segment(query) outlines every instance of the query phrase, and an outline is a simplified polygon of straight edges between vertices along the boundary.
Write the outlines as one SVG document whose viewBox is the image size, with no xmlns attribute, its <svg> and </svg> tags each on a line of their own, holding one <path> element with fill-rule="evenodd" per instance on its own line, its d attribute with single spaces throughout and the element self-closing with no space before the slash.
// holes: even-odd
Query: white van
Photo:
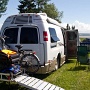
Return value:
<svg viewBox="0 0 90 90">
<path fill-rule="evenodd" d="M 1 29 L 1 35 L 5 35 L 10 38 L 6 38 L 6 43 L 10 45 L 13 49 L 17 49 L 15 47 L 16 44 L 21 44 L 23 45 L 23 49 L 30 49 L 36 51 L 36 55 L 39 57 L 40 61 L 40 66 L 41 66 L 39 71 L 37 72 L 43 74 L 48 73 L 54 70 L 59 68 L 60 66 L 64 64 L 65 60 L 64 49 L 64 41 L 62 32 L 60 24 L 55 20 L 50 18 L 45 14 L 47 13 L 21 13 L 23 14 L 14 15 L 7 18 L 4 23 Z"/>
</svg>

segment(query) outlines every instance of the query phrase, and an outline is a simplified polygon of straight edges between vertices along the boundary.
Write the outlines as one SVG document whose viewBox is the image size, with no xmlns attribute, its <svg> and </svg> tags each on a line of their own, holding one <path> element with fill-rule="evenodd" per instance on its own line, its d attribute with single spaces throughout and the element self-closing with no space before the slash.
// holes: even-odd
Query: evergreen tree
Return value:
<svg viewBox="0 0 90 90">
<path fill-rule="evenodd" d="M 8 8 L 6 6 L 8 2 L 8 0 L 0 0 L 0 18 L 6 10 Z"/>
<path fill-rule="evenodd" d="M 30 13 L 28 12 L 33 13 L 34 12 L 36 5 L 34 4 L 34 0 L 20 0 L 19 3 L 20 1 L 21 5 L 18 5 L 18 9 L 20 12 L 21 13 Z"/>
<path fill-rule="evenodd" d="M 49 0 L 35 0 L 36 7 L 38 11 L 39 12 L 43 10 L 45 5 L 47 4 L 47 2 L 51 1 Z"/>
<path fill-rule="evenodd" d="M 47 4 L 48 1 L 51 1 L 49 0 L 21 0 L 19 1 L 21 5 L 18 5 L 18 9 L 20 13 L 37 13 L 41 11 L 42 11 L 44 5 Z"/>
<path fill-rule="evenodd" d="M 48 16 L 52 18 L 57 20 L 57 21 L 61 22 L 61 19 L 63 15 L 63 12 L 59 12 L 58 10 L 53 3 L 49 4 L 47 3 L 51 0 L 20 0 L 19 3 L 20 1 L 20 5 L 18 5 L 18 9 L 20 13 L 36 13 L 43 12 L 47 13 Z"/>
</svg>

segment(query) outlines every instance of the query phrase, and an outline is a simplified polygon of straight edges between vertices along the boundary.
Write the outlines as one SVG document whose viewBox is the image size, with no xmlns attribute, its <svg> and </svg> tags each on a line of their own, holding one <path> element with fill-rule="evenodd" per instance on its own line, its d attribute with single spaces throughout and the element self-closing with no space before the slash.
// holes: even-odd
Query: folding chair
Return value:
<svg viewBox="0 0 90 90">
<path fill-rule="evenodd" d="M 88 64 L 88 51 L 87 46 L 78 46 L 77 49 L 77 61 L 76 65 L 78 62 L 78 66 L 80 64 Z"/>
</svg>

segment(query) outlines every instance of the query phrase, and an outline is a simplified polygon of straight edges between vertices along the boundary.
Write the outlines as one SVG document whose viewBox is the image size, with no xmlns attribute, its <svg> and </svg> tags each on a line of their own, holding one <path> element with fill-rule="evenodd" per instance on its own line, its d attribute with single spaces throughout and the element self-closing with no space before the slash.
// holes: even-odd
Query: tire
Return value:
<svg viewBox="0 0 90 90">
<path fill-rule="evenodd" d="M 30 74 L 31 73 L 36 73 L 39 69 L 39 64 L 40 66 L 39 61 L 39 60 L 37 56 L 33 54 L 25 54 L 21 59 L 20 63 L 23 68 L 25 68 L 26 72 Z"/>
</svg>

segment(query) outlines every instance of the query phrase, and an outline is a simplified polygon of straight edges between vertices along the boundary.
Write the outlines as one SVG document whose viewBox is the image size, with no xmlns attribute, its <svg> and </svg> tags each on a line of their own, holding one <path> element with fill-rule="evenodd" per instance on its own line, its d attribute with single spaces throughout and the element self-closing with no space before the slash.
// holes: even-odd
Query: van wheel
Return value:
<svg viewBox="0 0 90 90">
<path fill-rule="evenodd" d="M 55 65 L 55 69 L 56 71 L 59 67 L 60 69 L 60 53 L 57 58 L 57 60 Z"/>
</svg>

